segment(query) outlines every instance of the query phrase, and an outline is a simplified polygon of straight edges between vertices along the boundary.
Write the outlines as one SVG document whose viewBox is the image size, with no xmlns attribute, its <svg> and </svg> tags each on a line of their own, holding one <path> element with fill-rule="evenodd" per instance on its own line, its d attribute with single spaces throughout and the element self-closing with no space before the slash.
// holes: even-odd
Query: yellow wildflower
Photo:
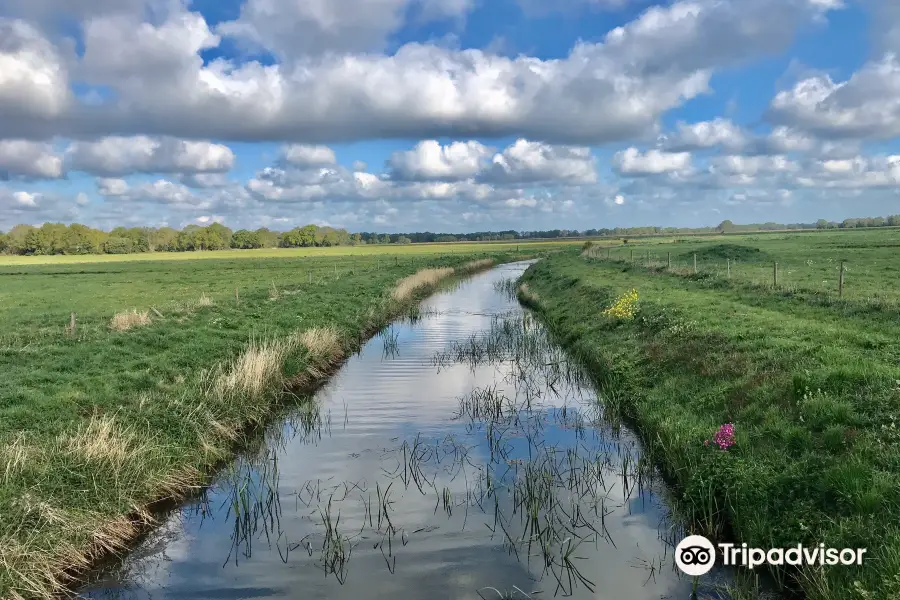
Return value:
<svg viewBox="0 0 900 600">
<path fill-rule="evenodd" d="M 637 311 L 638 299 L 639 299 L 637 289 L 633 289 L 618 298 L 613 305 L 603 311 L 603 315 L 629 320 L 633 319 Z"/>
</svg>

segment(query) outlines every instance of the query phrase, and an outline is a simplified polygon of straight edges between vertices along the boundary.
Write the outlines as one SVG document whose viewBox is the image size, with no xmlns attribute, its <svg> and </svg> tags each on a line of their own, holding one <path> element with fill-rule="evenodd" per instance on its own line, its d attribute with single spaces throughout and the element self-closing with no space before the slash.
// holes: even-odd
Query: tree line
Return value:
<svg viewBox="0 0 900 600">
<path fill-rule="evenodd" d="M 351 233 L 344 229 L 307 225 L 282 232 L 262 228 L 254 230 L 242 229 L 235 231 L 217 222 L 207 226 L 189 225 L 180 230 L 168 227 L 155 228 L 145 227 L 117 227 L 108 232 L 79 224 L 46 223 L 39 227 L 28 225 L 16 225 L 7 233 L 0 232 L 0 253 L 26 255 L 71 254 L 114 254 L 152 252 L 167 252 L 287 247 L 340 246 L 366 244 L 396 244 L 477 241 L 491 241 L 588 237 L 720 233 L 787 230 L 840 229 L 871 227 L 900 226 L 900 214 L 885 217 L 849 218 L 839 222 L 820 219 L 815 222 L 782 224 L 773 222 L 744 224 L 735 224 L 727 219 L 715 227 L 683 228 L 653 226 L 578 230 L 559 229 L 535 231 L 490 231 L 454 234 L 427 232 L 388 234 L 373 232 Z"/>
</svg>

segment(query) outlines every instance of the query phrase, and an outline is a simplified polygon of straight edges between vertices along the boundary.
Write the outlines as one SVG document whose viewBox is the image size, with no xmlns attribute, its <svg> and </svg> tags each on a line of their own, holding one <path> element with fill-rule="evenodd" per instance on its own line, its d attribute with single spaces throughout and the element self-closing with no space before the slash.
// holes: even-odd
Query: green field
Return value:
<svg viewBox="0 0 900 600">
<path fill-rule="evenodd" d="M 0 254 L 0 268 L 7 266 L 30 266 L 42 264 L 105 263 L 144 261 L 175 261 L 205 259 L 217 260 L 343 256 L 370 256 L 470 254 L 480 252 L 539 251 L 543 248 L 556 248 L 566 245 L 581 245 L 581 241 L 566 240 L 551 241 L 492 242 L 462 242 L 428 243 L 400 245 L 396 244 L 318 247 L 213 250 L 208 251 L 168 252 L 121 254 L 86 254 L 66 255 L 62 254 L 30 256 Z"/>
<path fill-rule="evenodd" d="M 205 481 L 211 466 L 229 457 L 251 426 L 266 421 L 281 405 L 292 404 L 363 340 L 403 311 L 441 279 L 485 267 L 484 260 L 509 261 L 563 248 L 556 244 L 508 244 L 457 244 L 393 248 L 279 251 L 272 257 L 252 251 L 202 253 L 204 260 L 186 260 L 184 254 L 142 256 L 132 261 L 117 256 L 14 258 L 22 264 L 0 267 L 0 486 L 0 597 L 43 597 L 65 584 L 64 569 L 88 567 L 96 553 L 122 546 L 137 533 L 152 501 L 180 494 Z M 115 314 L 133 309 L 138 316 L 127 329 L 112 327 Z M 67 329 L 73 311 L 77 317 L 74 331 Z M 71 257 L 87 263 L 60 264 Z"/>
<path fill-rule="evenodd" d="M 900 233 L 889 231 L 734 236 L 683 242 L 634 244 L 623 248 L 565 252 L 534 265 L 523 278 L 519 296 L 536 308 L 563 344 L 587 364 L 596 377 L 610 413 L 632 421 L 674 488 L 675 506 L 698 533 L 764 548 L 804 545 L 868 549 L 863 567 L 830 566 L 775 571 L 779 583 L 817 600 L 900 598 L 900 335 L 897 289 Z M 632 319 L 602 314 L 632 288 L 638 292 L 637 310 Z M 734 424 L 737 444 L 725 451 L 706 445 L 720 425 Z M 841 259 L 846 261 L 844 297 L 838 298 L 837 275 Z M 770 279 L 775 261 L 779 263 L 779 286 Z M 725 260 L 735 260 L 729 280 Z M 693 254 L 698 254 L 698 274 L 693 272 Z"/>
</svg>

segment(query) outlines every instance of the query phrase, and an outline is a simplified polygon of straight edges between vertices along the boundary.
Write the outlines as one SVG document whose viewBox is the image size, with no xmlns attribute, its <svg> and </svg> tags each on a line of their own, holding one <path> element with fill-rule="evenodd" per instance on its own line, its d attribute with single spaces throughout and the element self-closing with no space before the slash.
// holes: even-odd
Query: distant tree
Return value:
<svg viewBox="0 0 900 600">
<path fill-rule="evenodd" d="M 8 238 L 7 234 L 0 232 L 0 253 L 6 253 L 8 246 Z"/>
<path fill-rule="evenodd" d="M 828 225 L 828 221 L 824 219 L 820 219 L 816 221 L 816 228 L 819 229 L 827 229 Z"/>
<path fill-rule="evenodd" d="M 396 243 L 399 244 L 408 244 L 412 243 L 412 241 L 409 237 L 401 235 L 397 239 Z"/>
<path fill-rule="evenodd" d="M 719 224 L 716 229 L 721 233 L 725 233 L 729 232 L 734 231 L 735 227 L 734 223 L 731 221 L 726 219 Z"/>
<path fill-rule="evenodd" d="M 261 246 L 259 247 L 272 248 L 279 246 L 279 234 L 264 227 L 255 231 L 259 238 Z"/>
<path fill-rule="evenodd" d="M 360 233 L 353 233 L 351 236 L 350 243 L 353 245 L 359 245 L 364 243 L 362 239 L 362 237 Z"/>
<path fill-rule="evenodd" d="M 133 244 L 131 238 L 116 236 L 111 236 L 105 241 L 104 248 L 105 252 L 109 254 L 127 254 L 132 252 L 133 248 Z"/>
<path fill-rule="evenodd" d="M 26 246 L 25 240 L 29 232 L 35 229 L 33 226 L 20 224 L 14 226 L 6 235 L 6 251 L 11 254 L 24 254 Z"/>
<path fill-rule="evenodd" d="M 242 229 L 237 231 L 232 235 L 231 242 L 231 247 L 233 248 L 248 249 L 259 248 L 263 247 L 261 237 L 258 232 Z"/>
</svg>

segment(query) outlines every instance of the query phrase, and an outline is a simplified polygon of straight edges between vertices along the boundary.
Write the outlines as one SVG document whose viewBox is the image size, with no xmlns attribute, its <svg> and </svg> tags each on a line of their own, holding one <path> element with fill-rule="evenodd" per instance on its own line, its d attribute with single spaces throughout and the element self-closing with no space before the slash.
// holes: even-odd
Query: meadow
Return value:
<svg viewBox="0 0 900 600">
<path fill-rule="evenodd" d="M 862 567 L 834 566 L 775 569 L 776 585 L 815 600 L 900 598 L 900 363 L 897 276 L 900 233 L 883 231 L 727 236 L 715 239 L 634 243 L 612 249 L 586 246 L 582 252 L 566 251 L 535 264 L 522 279 L 518 295 L 539 313 L 560 342 L 589 367 L 601 392 L 606 410 L 632 423 L 673 488 L 674 507 L 696 532 L 720 540 L 735 540 L 760 548 L 824 545 L 839 548 L 867 548 Z M 846 261 L 844 294 L 840 298 L 837 283 L 840 261 Z M 733 426 L 734 445 L 716 443 L 729 437 L 728 424 Z M 774 262 L 779 262 L 779 285 L 772 280 Z"/>
<path fill-rule="evenodd" d="M 294 251 L 203 253 L 202 260 L 188 260 L 185 254 L 120 257 L 13 257 L 15 264 L 0 267 L 0 477 L 0 598 L 41 598 L 60 592 L 100 557 L 123 548 L 153 520 L 155 506 L 203 486 L 215 465 L 231 457 L 254 427 L 265 423 L 278 409 L 298 403 L 352 351 L 391 320 L 415 307 L 417 300 L 441 282 L 494 264 L 560 250 L 559 244 L 513 244 L 456 244 L 389 248 Z"/>
</svg>

